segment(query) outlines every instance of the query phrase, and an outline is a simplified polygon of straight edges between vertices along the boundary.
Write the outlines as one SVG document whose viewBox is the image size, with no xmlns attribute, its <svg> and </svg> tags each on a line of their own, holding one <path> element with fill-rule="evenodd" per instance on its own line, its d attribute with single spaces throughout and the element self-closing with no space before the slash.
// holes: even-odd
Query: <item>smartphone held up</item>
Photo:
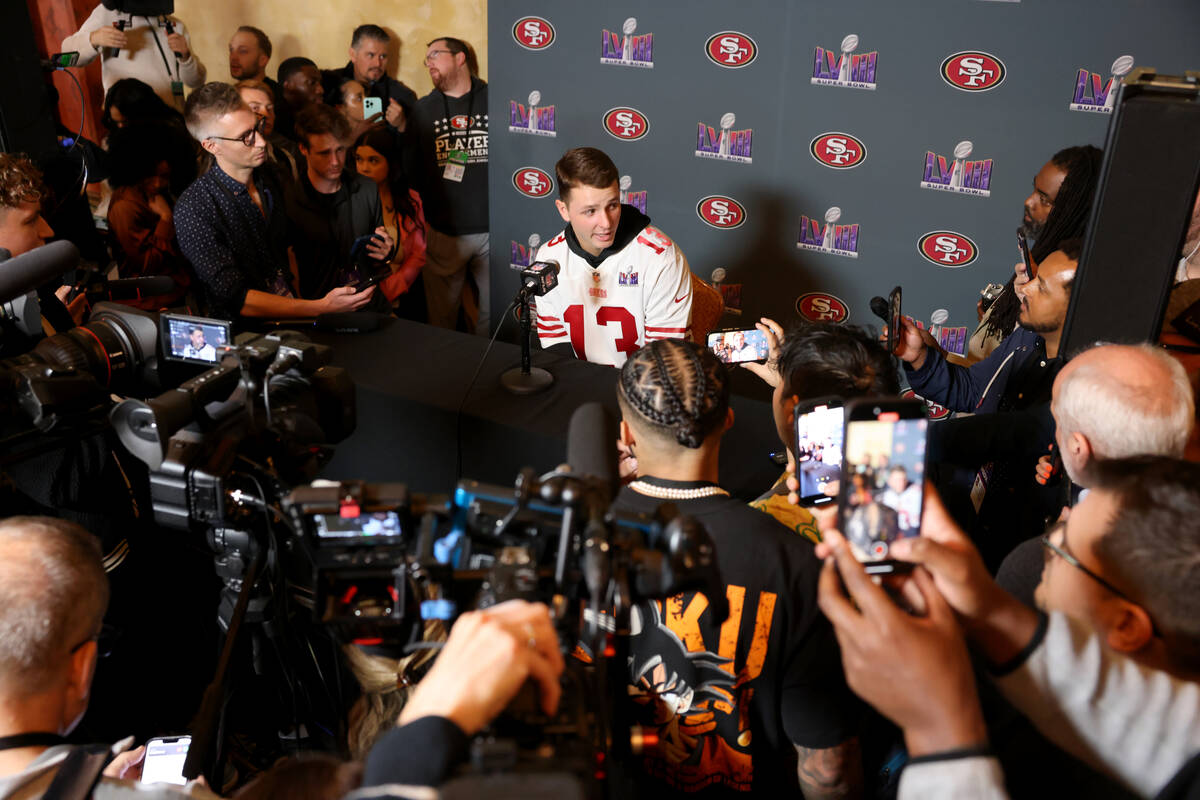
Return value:
<svg viewBox="0 0 1200 800">
<path fill-rule="evenodd" d="M 769 353 L 769 345 L 765 333 L 757 328 L 731 329 L 714 331 L 708 334 L 707 345 L 724 364 L 735 364 L 766 361 Z"/>
</svg>

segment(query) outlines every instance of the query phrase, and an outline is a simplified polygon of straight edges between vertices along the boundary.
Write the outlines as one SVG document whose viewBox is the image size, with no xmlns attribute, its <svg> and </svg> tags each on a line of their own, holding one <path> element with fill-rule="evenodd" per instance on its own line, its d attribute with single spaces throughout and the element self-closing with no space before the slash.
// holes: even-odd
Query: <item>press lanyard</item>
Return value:
<svg viewBox="0 0 1200 800">
<path fill-rule="evenodd" d="M 163 49 L 162 45 L 159 41 L 156 28 L 157 21 L 148 17 L 144 17 L 150 29 L 150 34 L 160 54 L 169 78 L 172 77 L 172 72 L 170 62 L 167 58 Z M 176 60 L 174 77 L 179 80 L 179 66 Z"/>
</svg>

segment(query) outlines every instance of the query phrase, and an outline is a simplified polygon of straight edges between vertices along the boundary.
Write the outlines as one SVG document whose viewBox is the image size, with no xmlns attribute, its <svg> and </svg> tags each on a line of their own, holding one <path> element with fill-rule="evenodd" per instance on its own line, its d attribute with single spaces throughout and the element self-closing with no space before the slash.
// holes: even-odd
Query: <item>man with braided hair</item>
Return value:
<svg viewBox="0 0 1200 800">
<path fill-rule="evenodd" d="M 839 650 L 814 602 L 819 565 L 810 542 L 730 496 L 717 482 L 721 435 L 733 424 L 727 371 L 713 353 L 694 344 L 671 339 L 648 343 L 623 363 L 618 386 L 621 442 L 638 458 L 639 478 L 621 490 L 615 508 L 652 514 L 664 501 L 699 521 L 712 536 L 731 611 L 728 620 L 714 619 L 704 595 L 692 591 L 634 607 L 629 692 L 639 722 L 658 733 L 658 744 L 644 751 L 641 780 L 657 796 L 767 792 L 780 795 L 799 786 L 806 798 L 859 796 L 862 782 L 859 748 L 855 732 L 856 703 L 846 688 L 837 662 Z"/>
<path fill-rule="evenodd" d="M 537 300 L 537 331 L 543 348 L 555 347 L 588 361 L 620 367 L 631 353 L 650 341 L 684 337 L 690 320 L 692 301 L 691 276 L 686 257 L 673 241 L 650 224 L 650 219 L 633 206 L 621 203 L 617 168 L 606 154 L 596 148 L 582 147 L 568 150 L 556 164 L 559 192 L 556 206 L 567 227 L 538 250 L 536 260 L 551 260 L 560 263 L 559 285 Z"/>
</svg>

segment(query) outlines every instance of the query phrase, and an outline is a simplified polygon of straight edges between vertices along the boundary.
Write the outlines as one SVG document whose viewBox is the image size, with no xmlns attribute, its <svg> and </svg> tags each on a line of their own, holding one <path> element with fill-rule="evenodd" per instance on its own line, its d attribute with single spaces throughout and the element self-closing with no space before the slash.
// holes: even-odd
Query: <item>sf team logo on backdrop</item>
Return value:
<svg viewBox="0 0 1200 800">
<path fill-rule="evenodd" d="M 528 16 L 520 19 L 514 24 L 512 31 L 513 37 L 517 44 L 528 50 L 539 51 L 547 48 L 555 41 L 556 35 L 554 27 L 548 20 L 535 16 Z"/>
<path fill-rule="evenodd" d="M 862 141 L 852 135 L 840 132 L 828 132 L 815 137 L 810 144 L 810 153 L 819 162 L 829 167 L 837 169 L 846 169 L 856 167 L 865 160 L 867 153 L 866 148 Z"/>
<path fill-rule="evenodd" d="M 634 35 L 637 28 L 637 20 L 631 16 L 623 22 L 621 33 L 603 29 L 602 36 L 601 64 L 605 64 L 645 68 L 653 68 L 653 33 Z"/>
<path fill-rule="evenodd" d="M 1112 64 L 1107 82 L 1102 82 L 1102 75 L 1080 68 L 1077 73 L 1075 89 L 1072 101 L 1069 105 L 1070 110 L 1077 111 L 1111 114 L 1113 110 L 1119 82 L 1134 67 L 1134 58 L 1130 55 L 1121 55 Z"/>
<path fill-rule="evenodd" d="M 905 399 L 916 399 L 922 401 L 926 407 L 929 420 L 939 420 L 949 417 L 951 413 L 948 409 L 927 399 L 915 394 L 911 388 L 901 391 L 901 397 Z"/>
<path fill-rule="evenodd" d="M 817 46 L 814 56 L 814 67 L 811 83 L 816 85 L 837 86 L 871 90 L 876 90 L 876 75 L 877 51 L 855 55 L 852 52 L 858 47 L 859 39 L 856 34 L 848 34 L 841 42 L 840 53 Z"/>
<path fill-rule="evenodd" d="M 695 153 L 697 157 L 716 159 L 748 164 L 752 162 L 752 129 L 732 130 L 737 120 L 734 113 L 726 113 L 720 118 L 720 132 L 702 122 L 698 122 L 698 137 Z"/>
<path fill-rule="evenodd" d="M 930 232 L 919 238 L 918 249 L 922 256 L 936 265 L 949 268 L 963 267 L 975 261 L 978 255 L 978 248 L 971 239 L 959 233 L 944 230 Z"/>
<path fill-rule="evenodd" d="M 510 99 L 510 117 L 509 132 L 552 137 L 556 137 L 555 124 L 555 105 L 540 105 L 542 97 L 539 91 L 535 89 L 527 96 L 528 106 Z"/>
<path fill-rule="evenodd" d="M 954 147 L 952 161 L 931 151 L 926 152 L 923 177 L 920 183 L 922 188 L 986 197 L 990 195 L 990 180 L 993 163 L 993 159 L 966 161 L 973 151 L 973 142 L 963 140 Z"/>
<path fill-rule="evenodd" d="M 740 227 L 746 220 L 746 210 L 742 204 L 730 197 L 723 195 L 713 195 L 702 198 L 697 204 L 696 210 L 699 217 L 709 226 L 720 229 L 730 229 Z"/>
<path fill-rule="evenodd" d="M 528 237 L 527 242 L 523 244 L 514 240 L 510 240 L 511 246 L 510 268 L 517 270 L 526 268 L 534 262 L 536 252 L 541 243 L 540 234 L 534 233 Z"/>
<path fill-rule="evenodd" d="M 710 60 L 719 66 L 730 69 L 735 69 L 747 66 L 755 60 L 758 54 L 757 44 L 747 35 L 734 31 L 724 31 L 714 35 L 707 40 L 705 47 L 705 53 Z"/>
<path fill-rule="evenodd" d="M 529 166 L 520 168 L 513 173 L 512 182 L 517 191 L 528 197 L 535 198 L 542 198 L 548 196 L 554 188 L 554 181 L 548 173 L 536 167 Z"/>
<path fill-rule="evenodd" d="M 955 88 L 963 91 L 976 92 L 991 90 L 1002 83 L 1006 74 L 1006 67 L 996 56 L 980 51 L 963 51 L 948 56 L 941 64 L 942 79 Z"/>
<path fill-rule="evenodd" d="M 643 214 L 647 214 L 647 194 L 646 190 L 636 191 L 631 190 L 633 183 L 630 175 L 622 175 L 619 180 L 619 202 L 631 205 L 638 209 Z"/>
<path fill-rule="evenodd" d="M 629 141 L 641 139 L 648 133 L 649 121 L 640 111 L 629 107 L 616 107 L 606 112 L 603 118 L 603 124 L 606 131 L 615 138 Z"/>
<path fill-rule="evenodd" d="M 810 321 L 842 323 L 848 318 L 848 307 L 842 300 L 830 294 L 814 292 L 801 295 L 796 301 L 796 309 L 799 314 Z"/>
<path fill-rule="evenodd" d="M 840 208 L 835 206 L 828 209 L 824 216 L 825 224 L 823 228 L 818 220 L 802 215 L 800 232 L 796 248 L 815 252 L 819 252 L 854 258 L 858 257 L 857 249 L 859 230 L 859 224 L 841 225 L 835 224 L 840 220 L 842 212 Z"/>
</svg>

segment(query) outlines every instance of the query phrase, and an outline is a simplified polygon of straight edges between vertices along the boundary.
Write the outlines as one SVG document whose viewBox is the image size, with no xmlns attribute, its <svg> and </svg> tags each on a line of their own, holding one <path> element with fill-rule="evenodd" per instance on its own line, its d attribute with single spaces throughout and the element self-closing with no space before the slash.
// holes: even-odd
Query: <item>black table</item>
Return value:
<svg viewBox="0 0 1200 800">
<path fill-rule="evenodd" d="M 615 369 L 535 349 L 533 362 L 556 376 L 554 386 L 539 394 L 521 397 L 510 394 L 499 385 L 499 374 L 520 363 L 520 347 L 499 341 L 493 345 L 464 404 L 464 394 L 488 344 L 484 338 L 391 318 L 376 332 L 361 334 L 308 333 L 312 340 L 333 346 L 333 364 L 346 368 L 357 385 L 358 425 L 355 433 L 337 446 L 335 456 L 321 473 L 325 478 L 405 482 L 413 491 L 450 493 L 457 482 L 456 417 L 461 403 L 462 477 L 510 486 L 523 466 L 543 472 L 565 461 L 567 428 L 572 412 L 584 402 L 599 401 L 617 414 Z M 780 449 L 768 402 L 734 395 L 735 425 L 722 441 L 721 484 L 737 495 L 751 499 L 769 487 L 780 471 L 768 460 L 769 451 Z"/>
</svg>

